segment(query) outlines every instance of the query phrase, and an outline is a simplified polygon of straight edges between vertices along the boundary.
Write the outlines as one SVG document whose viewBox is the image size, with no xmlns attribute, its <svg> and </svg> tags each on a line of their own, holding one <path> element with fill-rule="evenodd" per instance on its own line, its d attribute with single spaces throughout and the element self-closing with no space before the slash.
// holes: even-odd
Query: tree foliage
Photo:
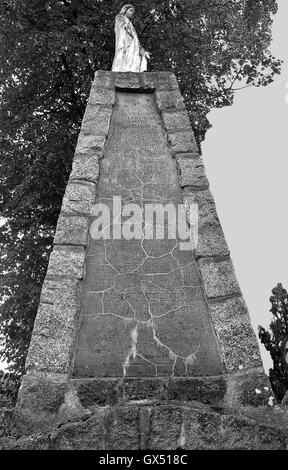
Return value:
<svg viewBox="0 0 288 470">
<path fill-rule="evenodd" d="M 124 2 L 117 0 L 1 0 L 0 8 L 1 28 L 0 74 L 1 112 L 1 193 L 0 200 L 2 216 L 6 222 L 2 227 L 0 236 L 2 271 L 0 286 L 2 298 L 0 331 L 5 340 L 5 351 L 0 353 L 11 363 L 11 370 L 22 371 L 53 239 L 54 232 L 80 126 L 94 73 L 98 69 L 110 70 L 114 54 L 114 19 Z M 176 72 L 199 146 L 209 126 L 206 115 L 212 108 L 232 105 L 235 89 L 240 87 L 268 85 L 280 70 L 280 63 L 269 51 L 272 17 L 277 11 L 277 0 L 134 0 L 137 14 L 135 25 L 145 49 L 152 53 L 151 70 L 171 70 Z"/>
<path fill-rule="evenodd" d="M 288 296 L 287 292 L 280 283 L 272 291 L 272 296 L 269 298 L 272 305 L 270 311 L 273 315 L 269 330 L 265 330 L 263 327 L 259 326 L 259 337 L 262 343 L 269 352 L 273 362 L 273 367 L 269 371 L 270 382 L 277 400 L 281 402 L 288 388 Z"/>
</svg>

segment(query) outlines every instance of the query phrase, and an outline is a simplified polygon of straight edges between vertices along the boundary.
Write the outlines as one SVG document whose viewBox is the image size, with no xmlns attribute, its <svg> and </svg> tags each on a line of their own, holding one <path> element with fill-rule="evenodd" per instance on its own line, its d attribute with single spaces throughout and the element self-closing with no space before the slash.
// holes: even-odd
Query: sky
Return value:
<svg viewBox="0 0 288 470">
<path fill-rule="evenodd" d="M 203 158 L 212 193 L 214 197 L 219 218 L 229 247 L 237 278 L 250 314 L 252 325 L 258 337 L 258 324 L 267 328 L 272 319 L 270 298 L 272 290 L 280 281 L 288 291 L 288 218 L 287 214 L 288 190 L 288 161 L 287 157 L 288 133 L 288 0 L 278 0 L 278 13 L 274 16 L 273 33 L 273 43 L 270 49 L 273 54 L 284 61 L 281 74 L 277 75 L 273 83 L 265 87 L 251 87 L 236 92 L 234 104 L 230 107 L 214 110 L 208 114 L 208 118 L 213 127 L 207 133 L 205 141 L 202 145 Z M 272 364 L 269 354 L 261 344 L 260 349 L 267 373 Z"/>
</svg>

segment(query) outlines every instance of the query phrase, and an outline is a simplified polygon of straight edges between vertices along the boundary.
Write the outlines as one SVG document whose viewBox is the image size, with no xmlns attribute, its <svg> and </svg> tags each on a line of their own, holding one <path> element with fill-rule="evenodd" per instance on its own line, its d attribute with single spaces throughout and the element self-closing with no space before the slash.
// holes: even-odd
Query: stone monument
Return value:
<svg viewBox="0 0 288 470">
<path fill-rule="evenodd" d="M 71 173 L 65 193 L 26 363 L 26 369 L 16 407 L 18 419 L 26 433 L 55 431 L 53 445 L 44 438 L 44 448 L 144 449 L 176 449 L 285 448 L 286 440 L 282 431 L 237 415 L 237 410 L 267 406 L 271 393 L 245 302 L 235 275 L 229 251 L 217 214 L 213 198 L 175 75 L 168 72 L 124 73 L 97 71 L 93 82 L 76 149 Z M 184 215 L 186 227 L 192 226 L 188 207 L 198 207 L 198 241 L 192 249 L 181 250 L 181 240 L 167 235 L 176 220 L 164 218 L 164 237 L 146 236 L 147 220 L 142 218 L 146 206 L 175 207 L 184 202 Z M 106 238 L 97 238 L 97 223 L 106 210 L 111 216 L 105 230 Z M 141 212 L 132 229 L 126 222 L 133 217 L 127 210 L 127 204 Z"/>
</svg>

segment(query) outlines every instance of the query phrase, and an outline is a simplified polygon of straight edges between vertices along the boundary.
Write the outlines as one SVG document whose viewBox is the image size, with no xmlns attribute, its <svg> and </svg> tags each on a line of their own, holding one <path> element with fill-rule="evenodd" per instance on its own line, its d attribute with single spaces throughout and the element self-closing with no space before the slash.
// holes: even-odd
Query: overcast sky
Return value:
<svg viewBox="0 0 288 470">
<path fill-rule="evenodd" d="M 288 17 L 288 0 L 278 0 L 279 10 L 274 18 L 272 54 L 284 60 L 281 75 L 277 75 L 273 84 L 260 88 L 252 87 L 237 92 L 233 106 L 211 111 L 208 117 L 213 127 L 208 132 L 202 147 L 206 170 L 210 183 L 210 187 L 215 199 L 217 210 L 230 250 L 236 273 L 241 289 L 249 310 L 253 326 L 256 332 L 259 324 L 267 327 L 272 316 L 270 312 L 271 304 L 269 300 L 272 288 L 280 281 L 288 291 L 288 215 L 287 211 L 288 191 L 288 161 L 287 157 L 288 137 Z M 261 345 L 261 350 L 266 370 L 271 366 L 270 356 Z"/>
</svg>

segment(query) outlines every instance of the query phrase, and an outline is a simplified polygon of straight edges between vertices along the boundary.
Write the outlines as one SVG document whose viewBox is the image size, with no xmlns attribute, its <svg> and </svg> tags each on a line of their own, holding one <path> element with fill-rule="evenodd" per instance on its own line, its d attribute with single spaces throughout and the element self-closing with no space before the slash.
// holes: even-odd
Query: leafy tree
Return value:
<svg viewBox="0 0 288 470">
<path fill-rule="evenodd" d="M 265 330 L 263 327 L 259 326 L 259 337 L 262 343 L 269 352 L 273 362 L 273 367 L 269 371 L 270 382 L 274 393 L 278 401 L 282 400 L 288 388 L 288 296 L 287 292 L 280 282 L 272 291 L 273 295 L 269 298 L 272 305 L 270 311 L 273 314 L 273 318 L 270 324 L 270 331 Z"/>
<path fill-rule="evenodd" d="M 0 370 L 0 407 L 10 407 L 14 405 L 16 401 L 17 396 L 17 392 L 20 384 L 20 374 L 10 373 Z"/>
<path fill-rule="evenodd" d="M 4 338 L 5 350 L 0 353 L 11 364 L 10 369 L 22 373 L 25 358 L 53 240 L 53 236 L 80 126 L 94 73 L 98 69 L 110 70 L 114 54 L 114 19 L 124 2 L 117 0 L 1 0 L 0 8 L 1 30 L 0 72 L 1 116 L 1 168 L 0 177 L 1 189 L 0 204 L 4 223 L 0 236 L 2 271 L 0 279 L 0 291 L 2 298 L 0 330 Z M 280 72 L 280 62 L 270 52 L 272 15 L 277 12 L 277 0 L 145 0 L 134 0 L 137 16 L 135 23 L 143 45 L 152 55 L 150 70 L 173 70 L 177 75 L 199 146 L 210 126 L 206 116 L 211 109 L 232 104 L 235 91 L 241 87 L 266 85 L 272 82 L 274 75 Z"/>
</svg>

